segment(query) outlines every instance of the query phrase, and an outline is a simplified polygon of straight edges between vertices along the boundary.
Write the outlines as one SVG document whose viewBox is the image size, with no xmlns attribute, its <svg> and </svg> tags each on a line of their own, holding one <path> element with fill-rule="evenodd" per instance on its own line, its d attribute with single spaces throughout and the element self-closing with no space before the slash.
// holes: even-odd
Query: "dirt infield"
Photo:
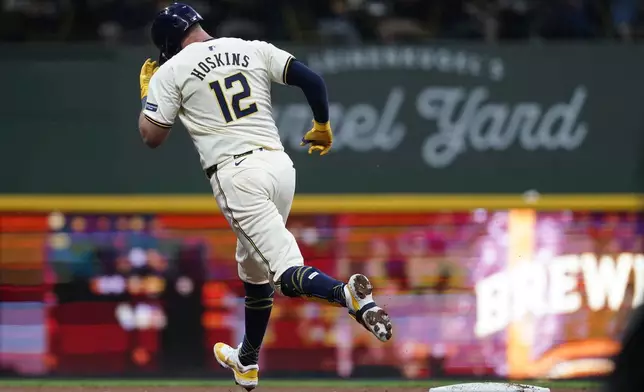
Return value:
<svg viewBox="0 0 644 392">
<path fill-rule="evenodd" d="M 6 387 L 2 388 L 2 392 L 245 392 L 245 390 L 233 385 L 229 387 L 149 387 L 140 386 L 134 387 L 122 387 L 108 386 L 104 387 L 96 386 L 79 386 L 61 387 L 41 386 L 19 387 Z M 350 387 L 346 388 L 332 387 L 259 387 L 252 392 L 427 392 L 429 387 L 378 387 L 370 386 L 368 387 Z M 550 392 L 591 392 L 593 388 L 553 388 Z"/>
</svg>

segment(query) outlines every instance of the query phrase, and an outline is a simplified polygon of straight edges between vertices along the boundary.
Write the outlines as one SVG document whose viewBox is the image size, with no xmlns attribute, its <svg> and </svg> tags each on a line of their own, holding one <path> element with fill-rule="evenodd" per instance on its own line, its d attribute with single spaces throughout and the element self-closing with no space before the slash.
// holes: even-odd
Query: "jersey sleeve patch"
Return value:
<svg viewBox="0 0 644 392">
<path fill-rule="evenodd" d="M 153 112 L 157 112 L 158 108 L 158 105 L 153 103 L 147 102 L 146 101 L 145 110 L 147 110 Z"/>
</svg>

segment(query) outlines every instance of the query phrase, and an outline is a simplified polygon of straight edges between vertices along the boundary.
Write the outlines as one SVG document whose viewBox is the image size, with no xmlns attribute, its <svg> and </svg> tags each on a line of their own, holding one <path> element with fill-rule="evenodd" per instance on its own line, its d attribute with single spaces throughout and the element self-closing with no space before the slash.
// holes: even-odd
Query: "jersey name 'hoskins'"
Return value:
<svg viewBox="0 0 644 392">
<path fill-rule="evenodd" d="M 218 53 L 207 57 L 202 61 L 198 62 L 196 66 L 190 74 L 203 81 L 206 76 L 210 71 L 222 66 L 239 66 L 247 68 L 249 64 L 250 58 L 247 54 L 243 56 L 239 53 L 233 53 L 226 52 L 222 53 Z"/>
</svg>

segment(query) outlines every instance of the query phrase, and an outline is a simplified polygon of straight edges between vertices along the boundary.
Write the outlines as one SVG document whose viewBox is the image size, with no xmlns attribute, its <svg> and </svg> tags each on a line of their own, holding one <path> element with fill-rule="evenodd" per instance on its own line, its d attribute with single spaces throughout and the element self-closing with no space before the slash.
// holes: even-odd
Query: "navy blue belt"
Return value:
<svg viewBox="0 0 644 392">
<path fill-rule="evenodd" d="M 206 177 L 210 180 L 213 175 L 217 172 L 219 164 L 214 164 L 216 165 L 211 166 L 206 169 L 205 170 Z M 242 157 L 250 155 L 254 152 L 257 151 L 262 151 L 265 149 L 261 148 L 257 148 L 259 149 L 250 150 L 241 154 L 233 155 L 233 160 L 236 160 Z"/>
</svg>

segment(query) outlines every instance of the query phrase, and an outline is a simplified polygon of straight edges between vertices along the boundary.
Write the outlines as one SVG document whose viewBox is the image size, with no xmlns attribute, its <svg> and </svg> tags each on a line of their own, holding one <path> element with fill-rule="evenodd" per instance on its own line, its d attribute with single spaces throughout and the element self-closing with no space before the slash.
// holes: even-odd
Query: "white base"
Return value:
<svg viewBox="0 0 644 392">
<path fill-rule="evenodd" d="M 479 382 L 481 383 L 469 383 L 452 385 L 433 388 L 429 388 L 429 392 L 550 392 L 549 388 L 513 383 Z"/>
</svg>

